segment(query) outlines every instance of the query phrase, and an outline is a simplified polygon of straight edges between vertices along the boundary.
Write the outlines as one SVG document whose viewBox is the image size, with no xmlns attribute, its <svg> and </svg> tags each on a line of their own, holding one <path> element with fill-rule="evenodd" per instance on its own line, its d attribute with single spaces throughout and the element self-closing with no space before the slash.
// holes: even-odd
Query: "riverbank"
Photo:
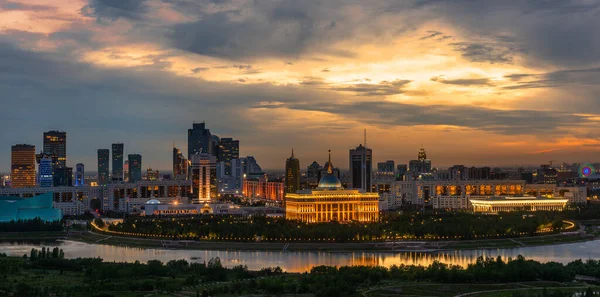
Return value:
<svg viewBox="0 0 600 297">
<path fill-rule="evenodd" d="M 70 236 L 69 239 L 86 243 L 131 247 L 194 250 L 254 251 L 287 251 L 291 252 L 312 251 L 335 252 L 355 252 L 359 251 L 380 252 L 428 252 L 432 253 L 444 251 L 479 249 L 494 249 L 527 247 L 560 244 L 587 241 L 595 239 L 595 237 L 586 235 L 582 236 L 578 233 L 569 233 L 516 238 L 477 240 L 451 241 L 407 241 L 385 242 L 347 242 L 343 243 L 327 242 L 251 242 L 172 240 L 166 240 L 119 236 L 89 231 Z"/>
</svg>

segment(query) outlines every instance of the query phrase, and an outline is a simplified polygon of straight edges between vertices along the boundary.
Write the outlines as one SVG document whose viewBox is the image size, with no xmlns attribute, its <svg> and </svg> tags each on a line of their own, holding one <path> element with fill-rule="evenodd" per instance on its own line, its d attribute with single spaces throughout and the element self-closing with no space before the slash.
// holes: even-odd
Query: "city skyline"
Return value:
<svg viewBox="0 0 600 297">
<path fill-rule="evenodd" d="M 335 164 L 346 170 L 348 166 L 345 153 L 362 142 L 361 130 L 368 128 L 374 163 L 394 159 L 400 165 L 416 158 L 415 153 L 422 144 L 437 168 L 461 164 L 473 166 L 539 165 L 555 159 L 559 162 L 595 162 L 600 148 L 596 127 L 600 116 L 600 59 L 597 33 L 599 3 L 579 0 L 549 1 L 401 1 L 386 0 L 365 2 L 321 1 L 306 3 L 295 1 L 266 2 L 236 1 L 195 2 L 150 0 L 90 1 L 11 0 L 0 3 L 0 64 L 4 69 L 0 87 L 3 98 L 0 111 L 5 126 L 0 155 L 0 172 L 10 172 L 10 145 L 25 143 L 42 149 L 42 132 L 56 130 L 68 132 L 67 166 L 74 168 L 78 162 L 95 171 L 97 150 L 123 141 L 127 153 L 140 153 L 144 158 L 144 166 L 165 170 L 172 168 L 172 142 L 185 151 L 189 123 L 205 121 L 215 134 L 240 140 L 240 156 L 253 155 L 265 169 L 281 171 L 292 147 L 304 168 L 314 161 L 324 163 L 323 152 L 332 149 Z"/>
</svg>

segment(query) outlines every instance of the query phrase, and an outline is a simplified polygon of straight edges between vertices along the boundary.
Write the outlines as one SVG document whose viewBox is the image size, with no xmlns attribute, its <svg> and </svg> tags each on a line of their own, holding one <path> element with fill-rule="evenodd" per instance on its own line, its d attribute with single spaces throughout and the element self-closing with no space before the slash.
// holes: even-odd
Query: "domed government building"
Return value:
<svg viewBox="0 0 600 297">
<path fill-rule="evenodd" d="M 344 222 L 353 221 L 358 221 L 362 222 L 375 221 L 379 219 L 379 193 L 364 192 L 357 189 L 344 189 L 341 182 L 338 177 L 333 174 L 333 166 L 331 160 L 331 155 L 329 155 L 329 162 L 326 163 L 327 173 L 320 180 L 317 188 L 313 190 L 301 190 L 294 193 L 287 193 L 285 199 L 285 210 L 287 219 L 298 220 L 303 222 L 314 223 L 336 221 Z"/>
</svg>

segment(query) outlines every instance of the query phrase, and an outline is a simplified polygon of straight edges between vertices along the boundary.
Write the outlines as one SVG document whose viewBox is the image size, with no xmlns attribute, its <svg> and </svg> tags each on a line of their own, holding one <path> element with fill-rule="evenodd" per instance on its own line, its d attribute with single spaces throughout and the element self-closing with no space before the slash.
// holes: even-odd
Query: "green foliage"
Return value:
<svg viewBox="0 0 600 297">
<path fill-rule="evenodd" d="M 340 242 L 397 238 L 453 239 L 458 238 L 469 239 L 487 237 L 511 237 L 525 235 L 532 235 L 542 227 L 553 227 L 556 232 L 561 229 L 564 216 L 559 212 L 537 212 L 532 216 L 524 216 L 523 213 L 514 212 L 495 215 L 474 214 L 462 212 L 427 211 L 425 212 L 410 212 L 383 215 L 380 222 L 372 223 L 353 222 L 342 224 L 336 222 L 311 224 L 288 220 L 284 218 L 258 217 L 247 218 L 231 216 L 216 216 L 206 215 L 187 217 L 132 217 L 119 224 L 109 226 L 109 230 L 142 234 L 162 235 L 174 238 L 199 238 L 217 240 L 229 239 L 240 240 L 254 240 L 258 235 L 264 240 L 295 240 L 306 241 L 333 240 Z"/>
<path fill-rule="evenodd" d="M 44 231 L 42 232 L 58 231 L 62 231 L 63 227 L 61 221 L 55 221 L 49 222 L 42 220 L 39 218 L 35 218 L 30 220 L 20 220 L 0 223 L 0 232 L 37 232 Z"/>
<path fill-rule="evenodd" d="M 279 267 L 250 271 L 244 265 L 226 269 L 217 257 L 205 263 L 190 263 L 184 260 L 175 260 L 164 263 L 157 260 L 129 263 L 104 262 L 100 259 L 64 259 L 60 257 L 60 250 L 44 248 L 40 251 L 32 249 L 29 260 L 13 257 L 0 257 L 0 279 L 10 281 L 0 281 L 0 292 L 9 292 L 15 296 L 121 296 L 119 292 L 137 292 L 140 297 L 152 292 L 175 292 L 191 286 L 206 285 L 195 291 L 197 296 L 244 295 L 258 295 L 311 294 L 315 296 L 360 296 L 361 289 L 392 282 L 424 282 L 473 284 L 469 285 L 517 282 L 535 280 L 565 282 L 572 281 L 576 273 L 598 272 L 598 261 L 577 261 L 564 265 L 557 263 L 541 263 L 520 257 L 506 261 L 500 258 L 478 258 L 476 262 L 465 268 L 435 262 L 428 267 L 408 265 L 393 266 L 389 268 L 364 266 L 340 267 L 320 266 L 312 268 L 310 272 L 299 274 L 286 274 Z M 565 292 L 540 290 L 534 295 L 515 292 L 514 296 L 561 296 L 566 296 Z M 589 288 L 582 297 L 594 293 Z M 24 281 L 32 279 L 36 282 Z"/>
</svg>

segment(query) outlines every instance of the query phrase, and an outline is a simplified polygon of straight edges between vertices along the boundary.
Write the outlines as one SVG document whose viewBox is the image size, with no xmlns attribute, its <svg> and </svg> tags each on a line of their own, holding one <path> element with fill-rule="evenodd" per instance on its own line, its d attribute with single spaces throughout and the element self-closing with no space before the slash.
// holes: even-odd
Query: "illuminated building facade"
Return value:
<svg viewBox="0 0 600 297">
<path fill-rule="evenodd" d="M 470 208 L 469 200 L 477 198 L 485 198 L 505 196 L 522 196 L 525 192 L 525 182 L 521 180 L 483 180 L 449 181 L 445 180 L 429 181 L 419 181 L 411 180 L 409 181 L 398 181 L 393 184 L 389 198 L 388 204 L 391 208 L 404 204 L 409 204 L 435 208 L 450 209 L 466 209 Z"/>
<path fill-rule="evenodd" d="M 351 149 L 349 153 L 350 159 L 349 165 L 350 171 L 350 188 L 359 189 L 365 192 L 371 192 L 372 158 L 372 150 L 363 145 L 359 145 L 356 149 Z"/>
<path fill-rule="evenodd" d="M 279 179 L 270 179 L 265 175 L 257 178 L 248 178 L 244 179 L 243 184 L 243 192 L 244 197 L 250 198 L 254 198 L 272 201 L 276 201 L 283 202 L 285 195 L 285 184 L 283 180 Z"/>
<path fill-rule="evenodd" d="M 568 203 L 568 199 L 549 198 L 541 197 L 521 196 L 523 197 L 494 197 L 487 199 L 471 199 L 470 201 L 474 212 L 491 213 L 518 211 L 537 211 L 541 210 L 546 211 L 562 211 Z"/>
<path fill-rule="evenodd" d="M 294 155 L 293 148 L 292 152 L 291 157 L 286 160 L 285 173 L 285 193 L 296 193 L 300 188 L 300 163 L 298 159 Z"/>
<path fill-rule="evenodd" d="M 69 187 L 73 186 L 73 168 L 71 167 L 56 167 L 54 168 L 53 179 L 53 187 L 69 186 Z"/>
<path fill-rule="evenodd" d="M 77 165 L 76 163 L 75 182 L 75 186 L 81 186 L 85 185 L 85 175 L 84 164 L 82 163 L 78 163 Z"/>
<path fill-rule="evenodd" d="M 110 155 L 109 149 L 98 149 L 97 156 L 98 178 L 98 182 L 100 185 L 104 185 L 108 184 L 109 178 L 109 163 Z"/>
<path fill-rule="evenodd" d="M 193 123 L 192 129 L 188 129 L 188 158 L 190 161 L 194 154 L 201 153 L 208 153 L 216 157 L 216 152 L 213 152 L 215 146 L 213 140 L 212 135 L 209 129 L 207 129 L 205 123 Z"/>
<path fill-rule="evenodd" d="M 130 154 L 128 155 L 129 167 L 129 178 L 128 182 L 133 183 L 140 181 L 142 178 L 142 156 L 139 154 Z"/>
<path fill-rule="evenodd" d="M 151 168 L 147 168 L 147 180 L 152 181 L 159 180 L 160 176 L 160 174 L 159 170 L 154 170 Z"/>
<path fill-rule="evenodd" d="M 62 218 L 61 210 L 53 208 L 52 195 L 50 192 L 32 197 L 26 198 L 11 196 L 0 196 L 0 222 L 7 222 L 21 220 L 29 220 L 39 218 L 44 221 L 60 221 Z"/>
<path fill-rule="evenodd" d="M 112 180 L 117 181 L 122 181 L 124 177 L 123 164 L 124 166 L 124 144 L 122 143 L 116 143 L 112 144 Z"/>
<path fill-rule="evenodd" d="M 328 174 L 322 177 L 317 188 L 313 190 L 302 190 L 295 193 L 286 194 L 285 203 L 286 218 L 299 221 L 313 223 L 335 221 L 345 222 L 352 221 L 359 221 L 363 222 L 376 221 L 379 219 L 379 194 L 363 191 L 359 189 L 344 189 L 340 180 L 333 173 L 333 166 L 329 160 L 328 165 Z"/>
<path fill-rule="evenodd" d="M 226 176 L 232 176 L 232 170 L 233 172 L 231 161 L 235 159 L 239 159 L 239 141 L 231 138 L 221 138 L 218 143 L 217 162 L 223 162 L 223 176 L 219 176 L 219 178 Z"/>
<path fill-rule="evenodd" d="M 178 148 L 173 147 L 173 179 L 187 179 L 188 164 L 188 160 L 186 159 Z"/>
<path fill-rule="evenodd" d="M 47 155 L 56 157 L 56 162 L 53 167 L 66 167 L 66 162 L 67 158 L 66 151 L 66 132 L 58 131 L 49 131 L 43 133 L 43 153 Z"/>
<path fill-rule="evenodd" d="M 191 175 L 193 190 L 193 203 L 206 203 L 217 199 L 216 159 L 216 157 L 208 153 L 196 153 L 191 156 Z"/>
<path fill-rule="evenodd" d="M 40 187 L 52 187 L 53 185 L 53 161 L 51 157 L 46 155 L 42 153 L 42 155 L 39 162 L 38 179 L 38 183 Z"/>
<path fill-rule="evenodd" d="M 11 152 L 11 186 L 14 188 L 36 187 L 36 171 L 35 167 L 36 163 L 35 146 L 23 144 L 12 145 Z"/>
</svg>

